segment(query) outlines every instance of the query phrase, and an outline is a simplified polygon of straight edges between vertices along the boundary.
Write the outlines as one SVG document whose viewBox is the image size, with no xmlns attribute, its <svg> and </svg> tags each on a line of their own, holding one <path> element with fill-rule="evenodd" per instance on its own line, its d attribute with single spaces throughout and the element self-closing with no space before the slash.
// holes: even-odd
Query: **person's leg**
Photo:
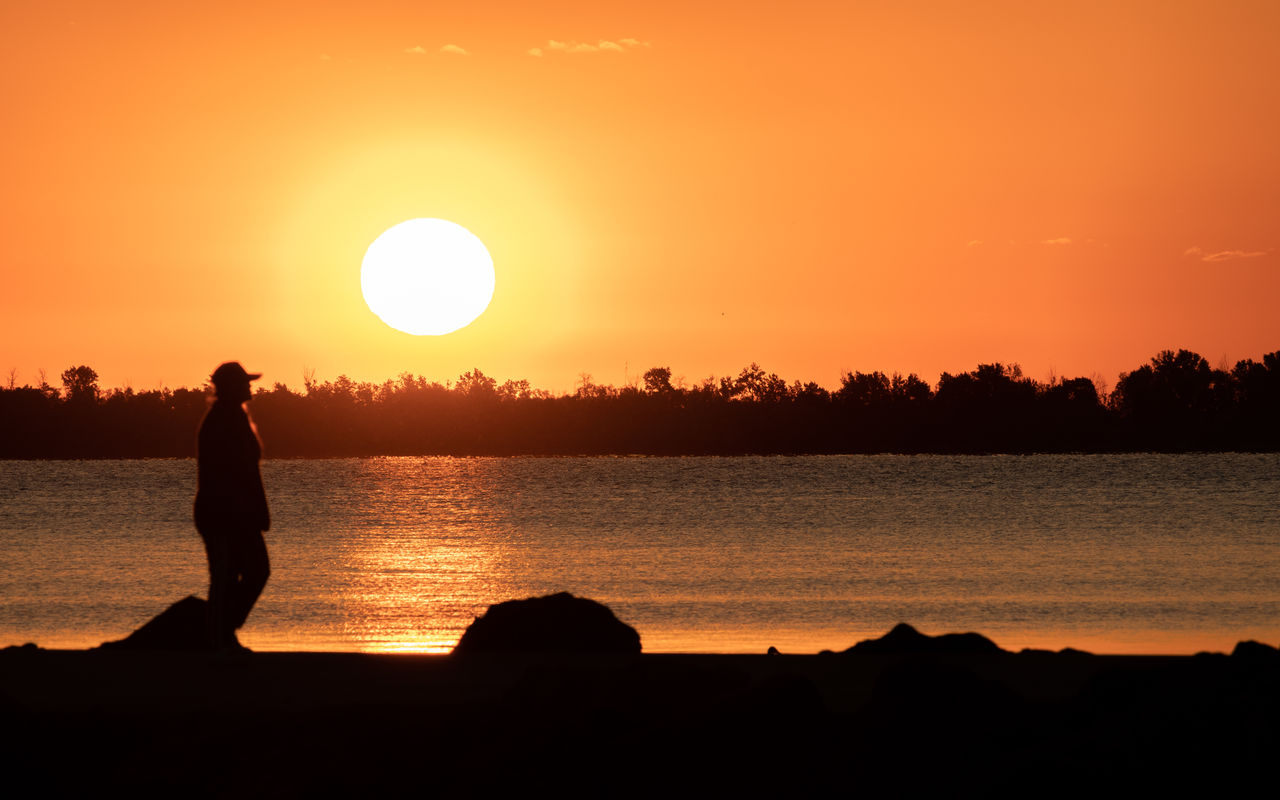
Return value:
<svg viewBox="0 0 1280 800">
<path fill-rule="evenodd" d="M 263 589 L 270 575 L 269 560 L 264 538 L 259 530 L 241 531 L 236 537 L 233 555 L 237 580 L 228 623 L 233 630 L 242 627 Z"/>
<path fill-rule="evenodd" d="M 224 532 L 200 531 L 205 547 L 209 565 L 210 579 L 208 595 L 210 644 L 215 648 L 221 645 L 233 634 L 234 628 L 231 624 L 234 612 L 233 608 L 236 578 L 231 566 L 230 537 Z"/>
</svg>

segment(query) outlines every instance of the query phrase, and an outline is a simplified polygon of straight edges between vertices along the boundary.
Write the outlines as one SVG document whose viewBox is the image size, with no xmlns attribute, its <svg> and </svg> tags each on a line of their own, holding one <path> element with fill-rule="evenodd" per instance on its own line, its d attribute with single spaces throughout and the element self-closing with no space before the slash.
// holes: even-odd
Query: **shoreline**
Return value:
<svg viewBox="0 0 1280 800">
<path fill-rule="evenodd" d="M 987 624 L 979 629 L 1007 652 L 1075 650 L 1099 656 L 1186 657 L 1207 654 L 1229 654 L 1239 641 L 1280 642 L 1280 632 L 1269 629 L 1246 629 L 1209 635 L 1202 631 L 1186 631 L 1176 634 L 1154 629 L 1103 634 L 1074 631 L 1067 633 L 1008 633 Z M 644 655 L 737 656 L 765 655 L 772 646 L 786 656 L 815 656 L 840 651 L 861 640 L 873 638 L 883 633 L 885 628 L 845 629 L 820 636 L 809 634 L 799 637 L 765 635 L 734 639 L 741 649 L 695 649 L 687 643 L 706 640 L 705 630 L 655 636 L 651 627 L 641 635 Z M 251 631 L 240 631 L 241 641 L 256 654 L 274 654 L 447 656 L 457 644 L 460 631 L 451 638 L 421 642 L 362 642 L 349 639 L 326 648 L 324 640 L 312 647 L 296 638 Z M 111 637 L 124 638 L 133 629 L 124 625 L 115 633 L 76 636 L 73 641 L 45 645 L 31 633 L 0 642 L 0 650 L 29 646 L 52 652 L 89 652 Z M 946 625 L 922 624 L 924 630 L 942 630 Z"/>
</svg>

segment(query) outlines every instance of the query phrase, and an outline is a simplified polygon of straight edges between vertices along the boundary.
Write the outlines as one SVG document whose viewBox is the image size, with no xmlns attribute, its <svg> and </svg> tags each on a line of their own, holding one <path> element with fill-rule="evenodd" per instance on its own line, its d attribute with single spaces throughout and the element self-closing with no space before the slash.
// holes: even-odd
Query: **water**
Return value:
<svg viewBox="0 0 1280 800">
<path fill-rule="evenodd" d="M 905 620 L 927 632 L 981 630 L 1006 648 L 1076 646 L 1101 652 L 1187 652 L 1230 649 L 1238 639 L 1280 640 L 1280 456 L 1247 454 L 1144 455 L 738 457 L 734 458 L 404 458 L 268 461 L 262 467 L 272 507 L 272 578 L 240 638 L 259 650 L 448 651 L 471 620 L 493 602 L 563 590 L 600 600 L 639 630 L 646 651 L 762 652 L 772 644 L 787 653 L 843 648 Z M 189 519 L 196 464 L 188 460 L 0 462 L 0 646 L 34 641 L 46 647 L 79 648 L 122 637 L 181 596 L 206 591 L 204 551 Z"/>
</svg>

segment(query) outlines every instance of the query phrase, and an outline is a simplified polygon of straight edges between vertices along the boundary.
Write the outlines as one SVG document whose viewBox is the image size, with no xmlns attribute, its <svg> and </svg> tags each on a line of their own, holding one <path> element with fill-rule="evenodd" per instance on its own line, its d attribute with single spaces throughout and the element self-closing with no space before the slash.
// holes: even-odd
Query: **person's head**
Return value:
<svg viewBox="0 0 1280 800">
<path fill-rule="evenodd" d="M 210 379 L 214 386 L 216 398 L 220 400 L 234 402 L 245 402 L 251 398 L 250 382 L 261 377 L 261 374 L 249 373 L 237 362 L 233 361 L 221 364 L 211 375 Z"/>
</svg>

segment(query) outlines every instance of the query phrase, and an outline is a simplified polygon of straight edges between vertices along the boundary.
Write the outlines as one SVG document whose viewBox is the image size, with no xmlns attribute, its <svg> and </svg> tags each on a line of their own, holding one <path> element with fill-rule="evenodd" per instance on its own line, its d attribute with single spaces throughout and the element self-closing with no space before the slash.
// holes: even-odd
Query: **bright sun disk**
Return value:
<svg viewBox="0 0 1280 800">
<path fill-rule="evenodd" d="M 451 333 L 471 323 L 488 307 L 494 293 L 495 274 L 492 260 L 482 241 L 464 227 L 442 219 L 416 218 L 397 224 L 378 236 L 368 248 L 361 266 L 361 285 L 364 298 L 370 309 L 390 327 L 414 335 L 441 335 Z"/>
</svg>

